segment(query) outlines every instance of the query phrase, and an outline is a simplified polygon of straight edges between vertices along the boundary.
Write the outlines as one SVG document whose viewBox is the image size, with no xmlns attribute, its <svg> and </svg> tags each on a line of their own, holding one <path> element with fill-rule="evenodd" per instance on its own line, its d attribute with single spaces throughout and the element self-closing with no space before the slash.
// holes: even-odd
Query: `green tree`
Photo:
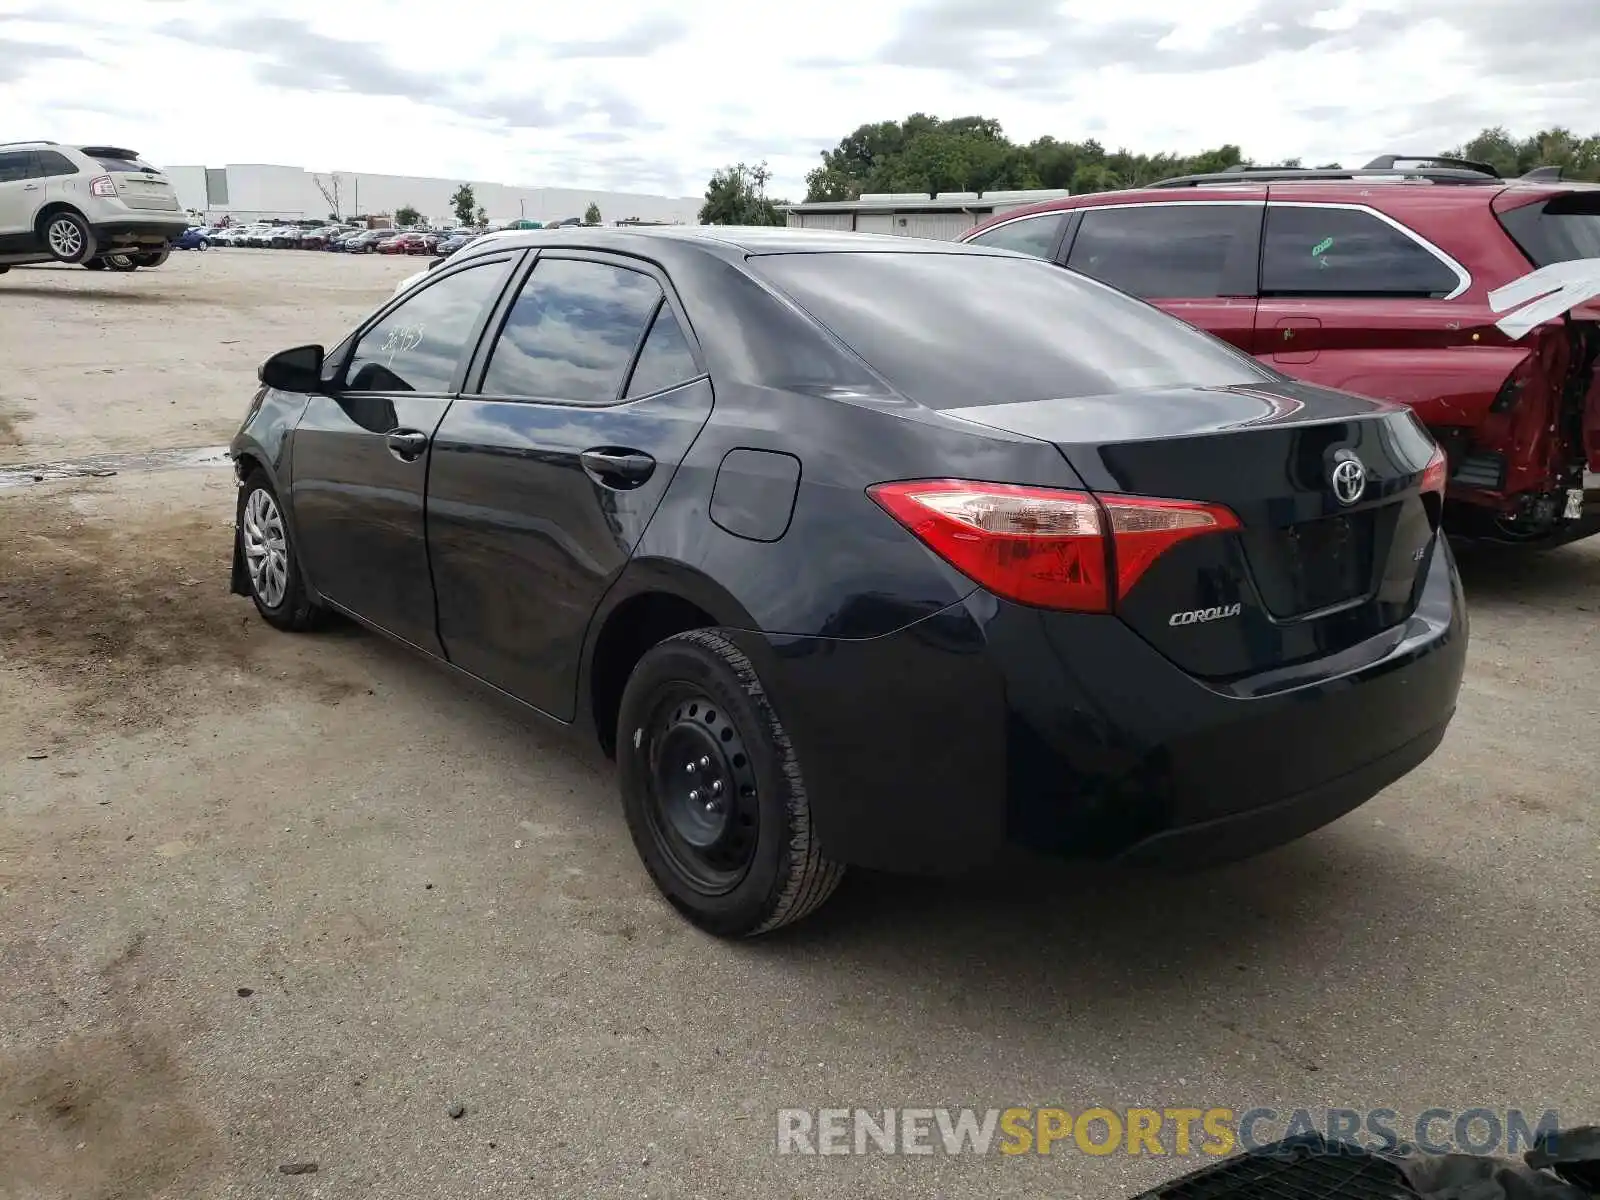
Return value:
<svg viewBox="0 0 1600 1200">
<path fill-rule="evenodd" d="M 1504 126 L 1483 129 L 1477 136 L 1464 144 L 1446 152 L 1450 156 L 1486 163 L 1508 178 L 1519 176 L 1541 166 L 1560 166 L 1564 178 L 1600 183 L 1600 132 L 1582 138 L 1564 127 L 1546 129 L 1519 140 Z"/>
<path fill-rule="evenodd" d="M 477 225 L 482 226 L 487 224 L 488 218 L 486 210 L 481 206 L 477 208 L 475 216 Z"/>
<path fill-rule="evenodd" d="M 708 183 L 705 194 L 705 201 L 699 213 L 700 223 L 712 225 L 783 225 L 786 217 L 777 209 L 788 202 L 783 200 L 773 201 L 766 196 L 766 187 L 771 175 L 764 161 L 752 167 L 742 162 L 716 171 Z"/>
<path fill-rule="evenodd" d="M 463 183 L 454 193 L 451 198 L 451 205 L 456 219 L 463 225 L 471 223 L 476 207 L 476 200 L 473 188 L 469 183 Z"/>
<path fill-rule="evenodd" d="M 420 223 L 421 215 L 413 206 L 405 205 L 395 211 L 395 223 L 400 226 L 408 226 Z"/>
<path fill-rule="evenodd" d="M 591 202 L 586 209 L 583 219 L 583 223 L 587 226 L 599 226 L 602 222 L 602 215 L 597 203 Z"/>
</svg>

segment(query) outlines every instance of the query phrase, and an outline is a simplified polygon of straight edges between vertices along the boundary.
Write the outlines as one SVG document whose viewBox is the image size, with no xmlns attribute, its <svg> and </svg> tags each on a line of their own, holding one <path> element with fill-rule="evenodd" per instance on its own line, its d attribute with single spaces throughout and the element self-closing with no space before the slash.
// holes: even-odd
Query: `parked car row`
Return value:
<svg viewBox="0 0 1600 1200">
<path fill-rule="evenodd" d="M 435 230 L 431 229 L 368 229 L 336 224 L 314 228 L 277 224 L 252 224 L 239 226 L 192 227 L 184 237 L 189 243 L 180 247 L 204 249 L 208 246 L 316 250 L 336 252 L 428 255 L 435 254 L 447 256 L 482 234 L 478 229 Z"/>
</svg>

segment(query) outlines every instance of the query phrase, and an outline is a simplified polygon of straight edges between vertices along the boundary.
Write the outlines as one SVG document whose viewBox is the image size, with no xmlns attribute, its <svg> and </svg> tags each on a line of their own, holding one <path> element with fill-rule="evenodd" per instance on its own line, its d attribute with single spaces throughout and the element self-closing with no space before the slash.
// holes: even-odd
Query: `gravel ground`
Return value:
<svg viewBox="0 0 1600 1200">
<path fill-rule="evenodd" d="M 737 946 L 699 936 L 657 899 L 636 863 L 604 768 L 469 685 L 348 625 L 306 638 L 274 633 L 225 588 L 233 487 L 225 469 L 204 465 L 0 487 L 0 1198 L 121 1197 L 1124 1196 L 1200 1163 L 1126 1156 L 793 1158 L 774 1153 L 779 1107 L 1097 1105 L 1559 1109 L 1575 1121 L 1600 1119 L 1600 884 L 1596 806 L 1600 543 L 1524 558 L 1476 554 L 1464 559 L 1475 624 L 1468 682 L 1448 741 L 1427 765 L 1333 827 L 1248 864 L 1180 882 L 1027 860 L 953 883 L 855 875 L 821 915 L 788 935 Z M 0 466 L 215 444 L 233 432 L 266 352 L 338 335 L 419 263 L 288 252 L 218 250 L 121 277 L 58 269 L 15 270 L 0 281 Z"/>
</svg>

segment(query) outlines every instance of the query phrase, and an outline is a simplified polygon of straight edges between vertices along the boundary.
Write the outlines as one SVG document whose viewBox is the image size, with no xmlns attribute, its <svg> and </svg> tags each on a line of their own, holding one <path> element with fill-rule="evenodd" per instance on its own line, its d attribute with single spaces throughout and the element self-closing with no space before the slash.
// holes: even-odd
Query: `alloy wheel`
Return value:
<svg viewBox="0 0 1600 1200">
<path fill-rule="evenodd" d="M 288 587 L 288 551 L 285 527 L 274 497 L 265 489 L 257 488 L 247 499 L 241 518 L 241 540 L 252 587 L 260 600 L 267 608 L 276 609 L 283 603 Z"/>
<path fill-rule="evenodd" d="M 81 230 L 76 222 L 66 217 L 61 217 L 51 222 L 47 229 L 46 238 L 52 253 L 62 260 L 74 259 L 84 250 L 84 238 Z"/>
</svg>

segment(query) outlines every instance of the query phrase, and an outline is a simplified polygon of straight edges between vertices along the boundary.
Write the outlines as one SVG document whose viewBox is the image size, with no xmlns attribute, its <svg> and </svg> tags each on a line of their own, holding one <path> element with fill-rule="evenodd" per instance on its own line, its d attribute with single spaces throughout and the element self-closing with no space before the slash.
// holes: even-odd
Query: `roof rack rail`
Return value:
<svg viewBox="0 0 1600 1200">
<path fill-rule="evenodd" d="M 52 146 L 60 144 L 54 141 L 43 139 L 25 139 L 23 140 L 0 143 L 1 146 L 42 145 L 48 145 Z"/>
<path fill-rule="evenodd" d="M 1532 168 L 1517 178 L 1521 181 L 1545 181 L 1558 182 L 1563 179 L 1564 167 L 1557 165 L 1547 165 Z"/>
<path fill-rule="evenodd" d="M 1233 168 L 1223 171 L 1174 177 L 1146 185 L 1153 188 L 1173 188 L 1245 182 L 1342 181 L 1375 177 L 1395 179 L 1408 179 L 1444 184 L 1482 184 L 1500 178 L 1474 169 L 1451 167 L 1405 169 L 1387 168 L 1332 169 L 1280 168 Z"/>
<path fill-rule="evenodd" d="M 1390 155 L 1379 156 L 1367 165 L 1367 170 L 1394 170 L 1400 162 L 1411 163 L 1439 168 L 1448 168 L 1467 171 L 1500 179 L 1500 174 L 1492 165 L 1474 160 L 1440 155 Z"/>
</svg>

